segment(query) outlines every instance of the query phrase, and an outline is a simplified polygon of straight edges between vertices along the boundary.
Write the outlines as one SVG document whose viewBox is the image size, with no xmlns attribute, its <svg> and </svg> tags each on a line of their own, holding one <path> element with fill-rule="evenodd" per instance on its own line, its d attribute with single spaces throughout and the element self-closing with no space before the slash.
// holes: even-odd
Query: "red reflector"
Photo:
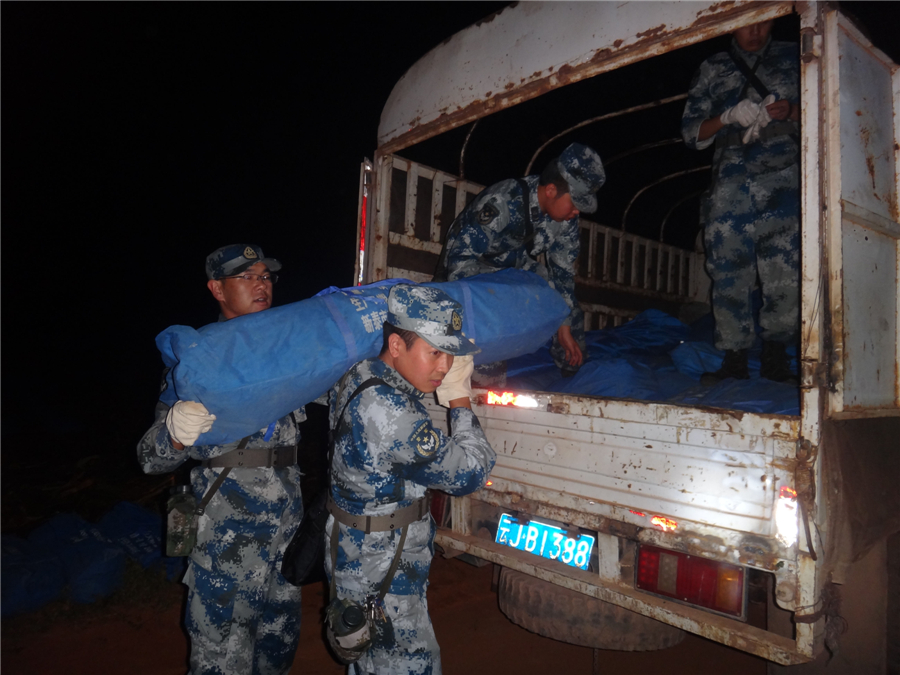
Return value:
<svg viewBox="0 0 900 675">
<path fill-rule="evenodd" d="M 629 510 L 632 514 L 643 517 L 645 516 L 645 514 L 639 511 L 633 510 Z"/>
<path fill-rule="evenodd" d="M 636 588 L 740 618 L 744 615 L 744 568 L 678 552 L 651 546 L 640 546 L 636 576 Z"/>
</svg>

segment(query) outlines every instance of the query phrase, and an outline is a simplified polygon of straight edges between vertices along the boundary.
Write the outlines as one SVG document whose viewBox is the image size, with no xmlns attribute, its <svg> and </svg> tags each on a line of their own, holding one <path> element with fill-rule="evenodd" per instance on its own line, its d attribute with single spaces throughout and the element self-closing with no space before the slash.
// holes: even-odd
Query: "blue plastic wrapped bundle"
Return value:
<svg viewBox="0 0 900 675">
<path fill-rule="evenodd" d="M 712 338 L 712 322 L 706 317 L 689 327 L 674 318 L 656 310 L 646 310 L 624 326 L 587 333 L 587 361 L 574 377 L 563 379 L 546 346 L 531 354 L 509 360 L 507 372 L 507 388 L 513 390 L 532 390 L 714 407 L 752 412 L 799 415 L 799 393 L 796 387 L 759 378 L 759 346 L 749 353 L 750 380 L 728 380 L 707 388 L 698 383 L 701 373 L 720 368 L 724 353 L 707 342 L 687 340 Z M 788 353 L 793 354 L 795 349 L 789 346 Z M 791 368 L 796 372 L 795 360 Z"/>
<path fill-rule="evenodd" d="M 168 387 L 160 398 L 169 405 L 178 400 L 198 400 L 218 418 L 212 429 L 197 440 L 198 445 L 234 442 L 324 394 L 356 361 L 376 356 L 380 350 L 387 298 L 391 285 L 412 281 L 390 280 L 363 287 L 329 290 L 308 300 L 206 326 L 198 330 L 183 326 L 172 326 L 157 336 L 156 343 L 169 370 Z M 560 295 L 535 273 L 511 269 L 456 281 L 422 285 L 440 287 L 464 307 L 464 331 L 483 350 L 474 358 L 478 364 L 516 357 L 536 350 L 552 336 L 570 311 Z"/>
<path fill-rule="evenodd" d="M 69 588 L 69 596 L 73 601 L 86 604 L 111 595 L 121 583 L 124 572 L 126 555 L 122 549 L 104 537 L 97 528 L 76 514 L 58 514 L 34 530 L 28 537 L 28 542 L 40 553 L 58 556 L 62 563 L 63 576 Z"/>
<path fill-rule="evenodd" d="M 131 502 L 121 501 L 100 519 L 96 527 L 102 536 L 123 550 L 129 558 L 133 559 L 146 568 L 163 566 L 169 580 L 180 578 L 186 568 L 186 557 L 163 557 L 164 546 L 162 536 L 164 530 L 161 515 Z"/>
<path fill-rule="evenodd" d="M 61 596 L 64 585 L 63 568 L 60 558 L 56 553 L 44 551 L 23 539 L 9 535 L 2 535 L 2 566 L 3 574 L 1 612 L 4 618 L 35 610 Z"/>
</svg>

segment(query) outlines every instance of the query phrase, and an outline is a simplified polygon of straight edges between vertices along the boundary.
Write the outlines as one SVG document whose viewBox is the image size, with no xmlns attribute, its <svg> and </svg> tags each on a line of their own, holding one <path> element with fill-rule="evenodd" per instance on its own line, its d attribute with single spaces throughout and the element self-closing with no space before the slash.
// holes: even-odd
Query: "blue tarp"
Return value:
<svg viewBox="0 0 900 675">
<path fill-rule="evenodd" d="M 186 565 L 186 558 L 163 558 L 162 520 L 159 515 L 130 502 L 120 502 L 95 525 L 72 513 L 58 514 L 33 530 L 26 540 L 5 534 L 2 539 L 2 615 L 6 617 L 34 610 L 60 597 L 66 588 L 69 599 L 79 603 L 89 603 L 111 595 L 122 583 L 126 557 L 132 558 L 146 568 L 163 564 L 170 580 L 182 575 Z"/>
<path fill-rule="evenodd" d="M 699 385 L 701 373 L 718 370 L 725 353 L 712 346 L 712 317 L 704 317 L 689 326 L 658 310 L 648 310 L 621 327 L 587 333 L 588 359 L 575 376 L 564 379 L 553 363 L 548 344 L 531 354 L 509 360 L 507 389 L 515 390 L 528 389 L 573 394 L 632 399 L 690 405 L 700 405 L 751 412 L 799 415 L 799 391 L 796 387 L 759 378 L 760 356 L 759 340 L 748 356 L 751 380 L 726 380 L 712 387 Z M 788 352 L 793 357 L 795 349 L 789 347 Z M 796 358 L 791 367 L 796 374 Z"/>
<path fill-rule="evenodd" d="M 53 553 L 44 553 L 24 539 L 10 535 L 2 535 L 2 598 L 0 605 L 3 618 L 37 609 L 61 596 L 65 584 L 61 558 Z"/>
<path fill-rule="evenodd" d="M 162 401 L 171 404 L 178 400 L 197 400 L 218 418 L 211 431 L 199 437 L 198 445 L 232 442 L 254 432 L 325 393 L 355 362 L 378 355 L 390 286 L 407 280 L 391 280 L 367 286 L 345 289 L 330 289 L 307 300 L 195 329 L 183 326 L 169 327 L 155 340 L 166 365 L 171 368 Z M 441 288 L 464 307 L 464 332 L 481 347 L 475 363 L 493 362 L 533 352 L 552 336 L 569 312 L 561 296 L 536 274 L 512 269 L 453 282 L 422 284 Z"/>
<path fill-rule="evenodd" d="M 91 524 L 76 514 L 58 514 L 37 528 L 29 535 L 28 540 L 41 555 L 58 555 L 62 563 L 63 576 L 69 589 L 69 596 L 73 601 L 86 604 L 108 596 L 120 585 L 124 573 L 126 556 L 123 550 L 108 540 Z"/>
</svg>

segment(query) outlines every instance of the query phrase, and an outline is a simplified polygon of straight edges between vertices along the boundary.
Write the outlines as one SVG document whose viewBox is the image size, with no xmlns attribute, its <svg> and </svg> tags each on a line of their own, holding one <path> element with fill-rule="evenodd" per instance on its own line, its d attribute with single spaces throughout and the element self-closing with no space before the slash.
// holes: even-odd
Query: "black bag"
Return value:
<svg viewBox="0 0 900 675">
<path fill-rule="evenodd" d="M 304 514 L 300 526 L 287 547 L 282 562 L 281 573 L 288 582 L 296 586 L 301 586 L 318 571 L 324 569 L 325 542 L 324 534 L 328 513 L 326 506 L 328 491 L 327 487 L 316 495 Z"/>
<path fill-rule="evenodd" d="M 281 573 L 288 582 L 297 587 L 316 580 L 315 573 L 324 570 L 325 543 L 324 533 L 328 515 L 326 501 L 331 487 L 326 487 L 316 495 L 304 514 L 299 527 L 289 543 L 282 560 Z M 345 404 L 340 416 L 336 419 L 336 427 L 350 402 L 363 390 L 374 385 L 386 384 L 381 378 L 370 378 L 357 387 Z M 329 435 L 328 465 L 329 471 L 333 454 L 335 429 Z"/>
</svg>

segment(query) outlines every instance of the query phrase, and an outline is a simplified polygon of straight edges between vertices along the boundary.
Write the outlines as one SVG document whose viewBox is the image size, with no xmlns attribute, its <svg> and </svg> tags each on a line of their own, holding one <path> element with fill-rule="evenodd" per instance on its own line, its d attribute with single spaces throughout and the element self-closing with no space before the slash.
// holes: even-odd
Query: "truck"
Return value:
<svg viewBox="0 0 900 675">
<path fill-rule="evenodd" d="M 448 39 L 416 62 L 396 84 L 382 111 L 376 153 L 361 164 L 356 283 L 394 278 L 430 281 L 449 225 L 486 183 L 526 174 L 591 128 L 599 139 L 628 137 L 629 149 L 611 157 L 600 148 L 610 181 L 627 172 L 645 182 L 598 195 L 600 201 L 621 199 L 617 215 L 582 216 L 576 292 L 590 330 L 619 327 L 649 307 L 686 318 L 708 307 L 710 284 L 696 239 L 698 210 L 685 207 L 710 177 L 701 154 L 686 163 L 672 152 L 680 140 L 651 134 L 661 118 L 676 134 L 690 75 L 715 44 L 740 27 L 775 18 L 800 48 L 801 341 L 798 354 L 798 414 L 780 414 L 538 391 L 476 391 L 475 411 L 498 457 L 489 485 L 470 496 L 450 498 L 438 517 L 437 544 L 446 555 L 494 566 L 500 606 L 513 621 L 539 634 L 599 649 L 649 650 L 670 647 L 689 632 L 766 659 L 770 671 L 897 673 L 900 500 L 900 253 L 898 68 L 836 4 L 823 2 L 514 3 Z M 653 202 L 661 216 L 635 218 L 643 201 Z M 686 209 L 695 229 L 671 224 Z M 663 197 L 662 186 L 696 178 L 692 186 L 681 185 Z M 435 421 L 446 424 L 445 409 L 430 404 Z"/>
</svg>

